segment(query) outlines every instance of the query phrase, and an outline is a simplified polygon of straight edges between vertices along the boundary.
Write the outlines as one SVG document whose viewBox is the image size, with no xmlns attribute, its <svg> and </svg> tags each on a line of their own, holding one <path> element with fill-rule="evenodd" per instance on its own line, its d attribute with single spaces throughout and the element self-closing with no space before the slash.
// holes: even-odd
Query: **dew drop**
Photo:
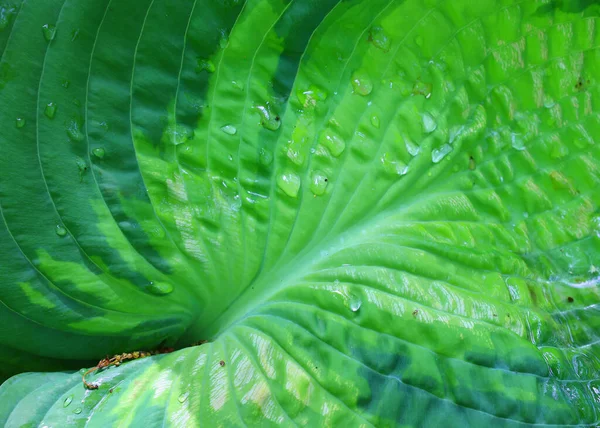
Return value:
<svg viewBox="0 0 600 428">
<path fill-rule="evenodd" d="M 193 136 L 193 132 L 186 126 L 182 124 L 170 124 L 165 130 L 165 138 L 167 143 L 170 143 L 176 146 L 186 143 Z"/>
<path fill-rule="evenodd" d="M 219 41 L 219 45 L 221 49 L 222 49 L 226 48 L 229 42 L 229 38 L 227 34 L 223 32 L 221 37 Z"/>
<path fill-rule="evenodd" d="M 364 96 L 368 95 L 372 92 L 373 88 L 373 84 L 371 79 L 365 70 L 357 70 L 352 73 L 351 82 L 354 92 L 360 95 Z"/>
<path fill-rule="evenodd" d="M 277 178 L 277 184 L 280 189 L 287 195 L 291 197 L 296 198 L 298 195 L 301 183 L 300 177 L 296 174 L 291 172 L 285 172 L 287 173 L 280 174 Z"/>
<path fill-rule="evenodd" d="M 189 393 L 190 392 L 186 392 L 179 395 L 178 400 L 181 403 L 183 403 L 188 399 Z"/>
<path fill-rule="evenodd" d="M 262 148 L 260 151 L 259 157 L 259 161 L 263 166 L 267 166 L 271 164 L 273 160 L 273 155 L 269 150 Z"/>
<path fill-rule="evenodd" d="M 349 306 L 352 312 L 358 312 L 362 305 L 362 301 L 356 296 L 354 295 L 350 295 L 349 302 Z"/>
<path fill-rule="evenodd" d="M 373 115 L 371 118 L 371 125 L 376 128 L 379 129 L 380 127 L 380 119 L 377 115 Z"/>
<path fill-rule="evenodd" d="M 56 225 L 56 227 L 55 231 L 57 236 L 62 237 L 66 236 L 67 232 L 66 228 L 61 225 Z"/>
<path fill-rule="evenodd" d="M 384 169 L 388 173 L 394 175 L 398 175 L 402 176 L 407 174 L 409 168 L 405 163 L 400 160 L 395 160 L 390 153 L 385 152 L 380 159 Z"/>
<path fill-rule="evenodd" d="M 198 58 L 197 61 L 197 66 L 195 71 L 198 73 L 205 71 L 210 72 L 208 73 L 213 73 L 216 69 L 214 64 L 210 59 Z"/>
<path fill-rule="evenodd" d="M 50 42 L 51 41 L 55 38 L 56 34 L 56 29 L 55 25 L 50 24 L 46 24 L 42 26 L 42 29 L 43 35 L 46 41 Z"/>
<path fill-rule="evenodd" d="M 80 32 L 80 30 L 78 27 L 77 29 L 73 29 L 71 33 L 71 41 L 75 41 L 79 36 Z"/>
<path fill-rule="evenodd" d="M 47 104 L 44 111 L 45 116 L 49 118 L 49 119 L 53 119 L 55 116 L 57 108 L 57 106 L 55 103 L 51 102 Z"/>
<path fill-rule="evenodd" d="M 412 94 L 415 95 L 422 95 L 427 99 L 431 98 L 432 92 L 432 85 L 431 83 L 423 82 L 419 80 L 417 80 L 413 87 Z"/>
<path fill-rule="evenodd" d="M 389 51 L 391 42 L 389 38 L 385 33 L 384 29 L 379 26 L 375 26 L 370 29 L 369 39 L 373 44 L 376 47 L 386 52 Z"/>
<path fill-rule="evenodd" d="M 332 156 L 338 157 L 342 154 L 345 149 L 345 143 L 336 133 L 329 129 L 324 129 L 321 133 L 319 137 L 319 143 L 328 149 Z"/>
<path fill-rule="evenodd" d="M 448 154 L 454 149 L 451 148 L 453 147 L 448 144 L 444 144 L 438 149 L 434 149 L 432 152 L 432 159 L 433 163 L 438 163 Z"/>
<path fill-rule="evenodd" d="M 259 105 L 255 107 L 259 114 L 261 118 L 260 122 L 263 127 L 268 130 L 275 131 L 279 129 L 281 125 L 281 121 L 279 116 L 273 113 L 271 110 L 270 104 L 266 102 L 266 105 Z"/>
<path fill-rule="evenodd" d="M 234 80 L 233 79 L 232 84 L 233 86 L 241 91 L 245 90 L 244 89 L 244 85 L 243 82 Z"/>
<path fill-rule="evenodd" d="M 325 193 L 328 183 L 328 178 L 321 170 L 316 170 L 312 172 L 310 185 L 310 189 L 313 194 L 317 196 L 321 196 Z"/>
<path fill-rule="evenodd" d="M 170 294 L 173 290 L 173 286 L 169 283 L 162 282 L 158 282 L 150 281 L 147 287 L 146 286 L 147 291 L 155 295 L 161 296 Z"/>
<path fill-rule="evenodd" d="M 327 92 L 315 85 L 310 85 L 307 90 L 299 90 L 295 93 L 301 105 L 305 108 L 314 108 L 317 104 L 317 102 L 326 100 L 328 96 Z"/>
<path fill-rule="evenodd" d="M 78 157 L 76 160 L 76 163 L 78 167 L 80 175 L 80 178 L 83 178 L 83 176 L 87 171 L 88 168 L 86 163 L 83 159 Z"/>
<path fill-rule="evenodd" d="M 70 84 L 70 81 L 68 80 L 64 80 L 62 84 L 62 85 L 64 88 L 68 88 Z"/>
<path fill-rule="evenodd" d="M 299 166 L 303 165 L 304 162 L 306 158 L 305 154 L 300 150 L 299 151 L 298 146 L 292 143 L 288 146 L 287 151 L 287 157 L 295 164 Z"/>
<path fill-rule="evenodd" d="M 81 130 L 81 125 L 78 121 L 74 120 L 72 120 L 67 127 L 66 132 L 70 139 L 75 142 L 80 142 L 84 140 L 85 139 L 85 135 L 84 134 Z"/>
<path fill-rule="evenodd" d="M 65 399 L 63 403 L 63 407 L 68 407 L 71 403 L 73 399 L 73 396 L 71 395 L 66 398 Z"/>
<path fill-rule="evenodd" d="M 92 154 L 99 159 L 103 159 L 105 155 L 105 149 L 101 147 L 100 148 L 96 148 L 92 150 Z"/>
<path fill-rule="evenodd" d="M 422 126 L 423 132 L 427 133 L 431 133 L 432 132 L 437 128 L 437 124 L 434 117 L 429 113 L 425 112 L 422 117 Z"/>
<path fill-rule="evenodd" d="M 555 101 L 550 97 L 546 95 L 544 98 L 544 107 L 548 109 L 552 108 L 555 105 Z"/>
<path fill-rule="evenodd" d="M 14 16 L 17 12 L 16 6 L 12 5 L 2 5 L 0 8 L 0 31 L 4 30 L 11 22 Z"/>
<path fill-rule="evenodd" d="M 73 413 L 78 414 L 80 414 L 82 411 L 83 410 L 79 407 L 77 408 L 73 411 Z"/>
<path fill-rule="evenodd" d="M 24 118 L 17 118 L 15 122 L 15 124 L 17 128 L 23 128 L 25 126 L 26 122 Z"/>
<path fill-rule="evenodd" d="M 516 150 L 521 151 L 525 150 L 525 146 L 524 142 L 522 138 L 519 134 L 515 133 L 511 133 L 511 146 Z"/>
<path fill-rule="evenodd" d="M 225 133 L 229 135 L 234 135 L 237 133 L 237 129 L 232 125 L 225 125 L 221 127 L 221 130 Z"/>
<path fill-rule="evenodd" d="M 407 139 L 405 141 L 406 148 L 409 154 L 413 157 L 419 154 L 420 150 L 420 147 L 411 141 Z"/>
</svg>

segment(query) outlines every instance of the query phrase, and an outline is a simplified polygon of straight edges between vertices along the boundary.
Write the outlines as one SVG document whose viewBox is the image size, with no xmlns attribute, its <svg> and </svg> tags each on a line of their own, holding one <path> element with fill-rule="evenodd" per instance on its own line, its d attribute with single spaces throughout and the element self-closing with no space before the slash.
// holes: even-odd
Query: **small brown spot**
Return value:
<svg viewBox="0 0 600 428">
<path fill-rule="evenodd" d="M 113 388 L 109 389 L 109 393 L 113 393 L 113 389 L 111 389 Z"/>
<path fill-rule="evenodd" d="M 221 367 L 224 367 L 225 365 L 225 361 L 223 360 L 222 359 L 219 363 Z"/>
<path fill-rule="evenodd" d="M 412 313 L 413 316 L 417 316 L 419 312 L 418 309 L 415 309 Z"/>
<path fill-rule="evenodd" d="M 497 314 L 494 313 L 493 315 L 492 313 L 493 317 L 497 317 Z"/>
<path fill-rule="evenodd" d="M 567 296 L 567 300 L 569 303 L 573 303 L 574 302 L 574 298 L 570 296 L 568 298 Z"/>
</svg>

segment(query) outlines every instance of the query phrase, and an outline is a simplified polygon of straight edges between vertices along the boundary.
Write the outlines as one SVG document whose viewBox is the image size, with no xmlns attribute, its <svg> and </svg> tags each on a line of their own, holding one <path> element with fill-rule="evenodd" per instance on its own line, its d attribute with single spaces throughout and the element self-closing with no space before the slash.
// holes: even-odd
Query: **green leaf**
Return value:
<svg viewBox="0 0 600 428">
<path fill-rule="evenodd" d="M 0 387 L 0 423 L 4 426 L 270 426 L 446 426 L 597 425 L 600 421 L 600 199 L 599 34 L 600 7 L 592 1 L 252 0 L 156 0 L 114 1 L 36 0 L 0 4 L 0 215 L 0 344 L 0 374 L 12 377 Z M 99 389 L 85 390 L 79 372 L 23 373 L 81 368 L 112 354 L 174 345 L 178 351 L 109 367 L 87 376 Z"/>
</svg>

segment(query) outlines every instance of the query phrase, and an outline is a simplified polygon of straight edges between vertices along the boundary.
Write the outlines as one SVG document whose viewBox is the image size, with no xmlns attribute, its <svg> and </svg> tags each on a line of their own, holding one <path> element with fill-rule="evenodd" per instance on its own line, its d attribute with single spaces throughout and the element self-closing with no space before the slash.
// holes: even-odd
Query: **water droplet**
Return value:
<svg viewBox="0 0 600 428">
<path fill-rule="evenodd" d="M 42 29 L 43 35 L 46 41 L 50 42 L 51 41 L 55 38 L 56 34 L 56 29 L 55 25 L 50 24 L 46 24 L 42 26 Z"/>
<path fill-rule="evenodd" d="M 76 120 L 71 120 L 66 130 L 67 134 L 72 141 L 79 142 L 83 141 L 85 139 L 85 135 L 81 130 L 81 124 Z"/>
<path fill-rule="evenodd" d="M 221 37 L 219 41 L 219 45 L 221 49 L 222 49 L 226 48 L 229 42 L 229 37 L 227 33 L 223 30 L 221 30 Z"/>
<path fill-rule="evenodd" d="M 388 173 L 394 175 L 398 175 L 402 176 L 407 174 L 409 168 L 405 163 L 400 160 L 395 160 L 390 153 L 384 153 L 380 160 L 383 165 L 384 170 Z"/>
<path fill-rule="evenodd" d="M 83 175 L 87 172 L 88 168 L 87 164 L 83 159 L 78 157 L 76 160 L 76 163 L 78 167 L 80 175 L 80 178 L 83 178 Z"/>
<path fill-rule="evenodd" d="M 311 178 L 310 189 L 313 194 L 317 196 L 323 195 L 325 193 L 328 183 L 328 179 L 326 175 L 321 171 L 317 170 L 312 172 Z"/>
<path fill-rule="evenodd" d="M 547 95 L 544 98 L 544 107 L 548 109 L 552 108 L 555 104 L 555 102 L 552 98 Z"/>
<path fill-rule="evenodd" d="M 407 139 L 405 141 L 406 148 L 409 154 L 413 157 L 419 154 L 420 150 L 420 147 L 411 141 Z"/>
<path fill-rule="evenodd" d="M 412 94 L 415 95 L 422 95 L 427 99 L 431 98 L 432 92 L 432 85 L 431 83 L 423 82 L 419 80 L 417 80 L 414 85 L 413 87 Z"/>
<path fill-rule="evenodd" d="M 266 103 L 265 107 L 264 105 L 259 105 L 255 107 L 259 113 L 261 119 L 260 124 L 266 129 L 274 131 L 278 130 L 281 124 L 281 121 L 279 116 L 271 111 L 270 103 Z"/>
<path fill-rule="evenodd" d="M 63 403 L 63 407 L 68 407 L 71 403 L 73 399 L 73 396 L 71 395 L 66 398 L 65 399 Z"/>
<path fill-rule="evenodd" d="M 66 228 L 61 225 L 56 225 L 56 229 L 55 230 L 57 236 L 62 237 L 66 236 L 67 232 Z"/>
<path fill-rule="evenodd" d="M 23 128 L 25 126 L 26 122 L 24 118 L 17 118 L 15 123 L 17 128 Z"/>
<path fill-rule="evenodd" d="M 291 142 L 287 149 L 287 157 L 295 164 L 299 166 L 303 165 L 304 161 L 305 161 L 306 157 L 304 153 L 298 146 L 298 144 L 293 144 L 295 143 Z"/>
<path fill-rule="evenodd" d="M 321 144 L 329 150 L 332 156 L 338 157 L 342 154 L 345 149 L 345 142 L 333 131 L 329 129 L 324 129 L 321 133 L 319 137 L 319 143 Z"/>
<path fill-rule="evenodd" d="M 273 154 L 269 151 L 263 148 L 261 148 L 259 156 L 259 160 L 262 165 L 267 166 L 271 164 L 273 160 Z"/>
<path fill-rule="evenodd" d="M 210 73 L 213 73 L 216 69 L 214 64 L 210 59 L 198 58 L 197 61 L 197 66 L 195 71 L 200 74 L 202 71 L 206 71 Z"/>
<path fill-rule="evenodd" d="M 221 127 L 221 130 L 225 133 L 229 135 L 234 135 L 237 133 L 237 129 L 232 125 L 225 125 Z"/>
<path fill-rule="evenodd" d="M 57 106 L 55 103 L 51 102 L 47 104 L 44 111 L 45 116 L 49 118 L 49 119 L 53 119 L 55 116 L 57 108 Z"/>
<path fill-rule="evenodd" d="M 386 52 L 389 51 L 391 43 L 389 37 L 385 33 L 383 28 L 379 26 L 375 26 L 370 29 L 369 39 L 373 44 L 376 47 Z"/>
<path fill-rule="evenodd" d="M 420 47 L 422 47 L 423 43 L 423 37 L 419 35 L 417 35 L 414 40 L 415 44 Z"/>
<path fill-rule="evenodd" d="M 83 410 L 79 407 L 77 408 L 73 411 L 73 413 L 78 414 L 80 414 L 82 411 Z"/>
<path fill-rule="evenodd" d="M 297 174 L 290 172 L 285 173 L 281 174 L 277 177 L 277 184 L 280 189 L 287 195 L 294 198 L 298 195 L 301 183 L 301 179 Z"/>
<path fill-rule="evenodd" d="M 366 71 L 362 70 L 356 70 L 352 75 L 351 82 L 354 92 L 360 95 L 364 96 L 368 95 L 372 92 L 373 88 L 373 84 L 369 76 Z"/>
<path fill-rule="evenodd" d="M 373 115 L 371 118 L 371 122 L 372 126 L 378 129 L 380 128 L 380 119 L 377 115 Z"/>
<path fill-rule="evenodd" d="M 511 133 L 511 146 L 516 150 L 520 151 L 525 150 L 525 144 L 522 138 L 519 134 L 515 133 Z"/>
<path fill-rule="evenodd" d="M 186 143 L 194 135 L 190 128 L 182 124 L 169 124 L 165 130 L 164 139 L 166 140 L 165 143 L 170 143 L 176 146 Z"/>
<path fill-rule="evenodd" d="M 356 296 L 354 295 L 350 295 L 349 300 L 349 306 L 352 312 L 358 312 L 362 305 L 362 301 Z"/>
<path fill-rule="evenodd" d="M 161 296 L 169 294 L 173 291 L 173 287 L 170 283 L 162 282 L 158 282 L 150 281 L 147 287 L 146 288 L 147 291 L 155 295 Z"/>
<path fill-rule="evenodd" d="M 92 150 L 92 154 L 96 157 L 100 159 L 103 159 L 105 155 L 105 149 L 101 147 L 102 148 L 96 148 Z"/>
<path fill-rule="evenodd" d="M 68 88 L 70 84 L 70 81 L 66 80 L 64 80 L 62 84 L 62 85 L 64 88 Z"/>
<path fill-rule="evenodd" d="M 314 108 L 317 104 L 318 101 L 322 101 L 326 100 L 328 95 L 327 92 L 315 85 L 310 85 L 308 89 L 303 91 L 299 89 L 296 93 L 298 99 L 301 105 L 305 108 Z"/>
<path fill-rule="evenodd" d="M 233 80 L 235 81 L 232 81 L 233 86 L 242 91 L 244 90 L 244 86 L 243 82 Z"/>
<path fill-rule="evenodd" d="M 429 113 L 425 112 L 422 117 L 422 128 L 425 133 L 430 133 L 434 131 L 437 127 L 437 124 L 434 117 Z"/>
<path fill-rule="evenodd" d="M 13 5 L 2 5 L 0 8 L 0 31 L 4 30 L 11 23 L 12 19 L 17 12 L 17 8 Z"/>
<path fill-rule="evenodd" d="M 179 395 L 178 400 L 181 403 L 183 403 L 188 399 L 189 393 L 190 392 L 186 392 Z"/>
<path fill-rule="evenodd" d="M 438 163 L 448 154 L 454 149 L 451 148 L 453 147 L 448 144 L 444 144 L 438 149 L 434 149 L 432 152 L 432 159 L 433 163 Z"/>
</svg>

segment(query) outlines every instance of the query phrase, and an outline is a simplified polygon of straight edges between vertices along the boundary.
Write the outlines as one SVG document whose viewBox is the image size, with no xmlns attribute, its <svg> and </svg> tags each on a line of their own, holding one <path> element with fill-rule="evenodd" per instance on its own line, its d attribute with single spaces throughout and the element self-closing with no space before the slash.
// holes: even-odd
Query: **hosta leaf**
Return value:
<svg viewBox="0 0 600 428">
<path fill-rule="evenodd" d="M 173 345 L 178 351 L 125 363 L 87 375 L 99 389 L 85 390 L 79 372 L 21 373 L 0 386 L 0 422 L 6 426 L 261 426 L 266 425 L 351 426 L 444 426 L 597 425 L 600 421 L 600 316 L 599 312 L 600 172 L 598 86 L 599 6 L 592 1 L 252 0 L 156 0 L 114 1 L 40 0 L 0 4 L 0 149 L 0 253 L 1 369 L 4 377 L 23 372 L 81 368 L 116 353 Z"/>
</svg>

